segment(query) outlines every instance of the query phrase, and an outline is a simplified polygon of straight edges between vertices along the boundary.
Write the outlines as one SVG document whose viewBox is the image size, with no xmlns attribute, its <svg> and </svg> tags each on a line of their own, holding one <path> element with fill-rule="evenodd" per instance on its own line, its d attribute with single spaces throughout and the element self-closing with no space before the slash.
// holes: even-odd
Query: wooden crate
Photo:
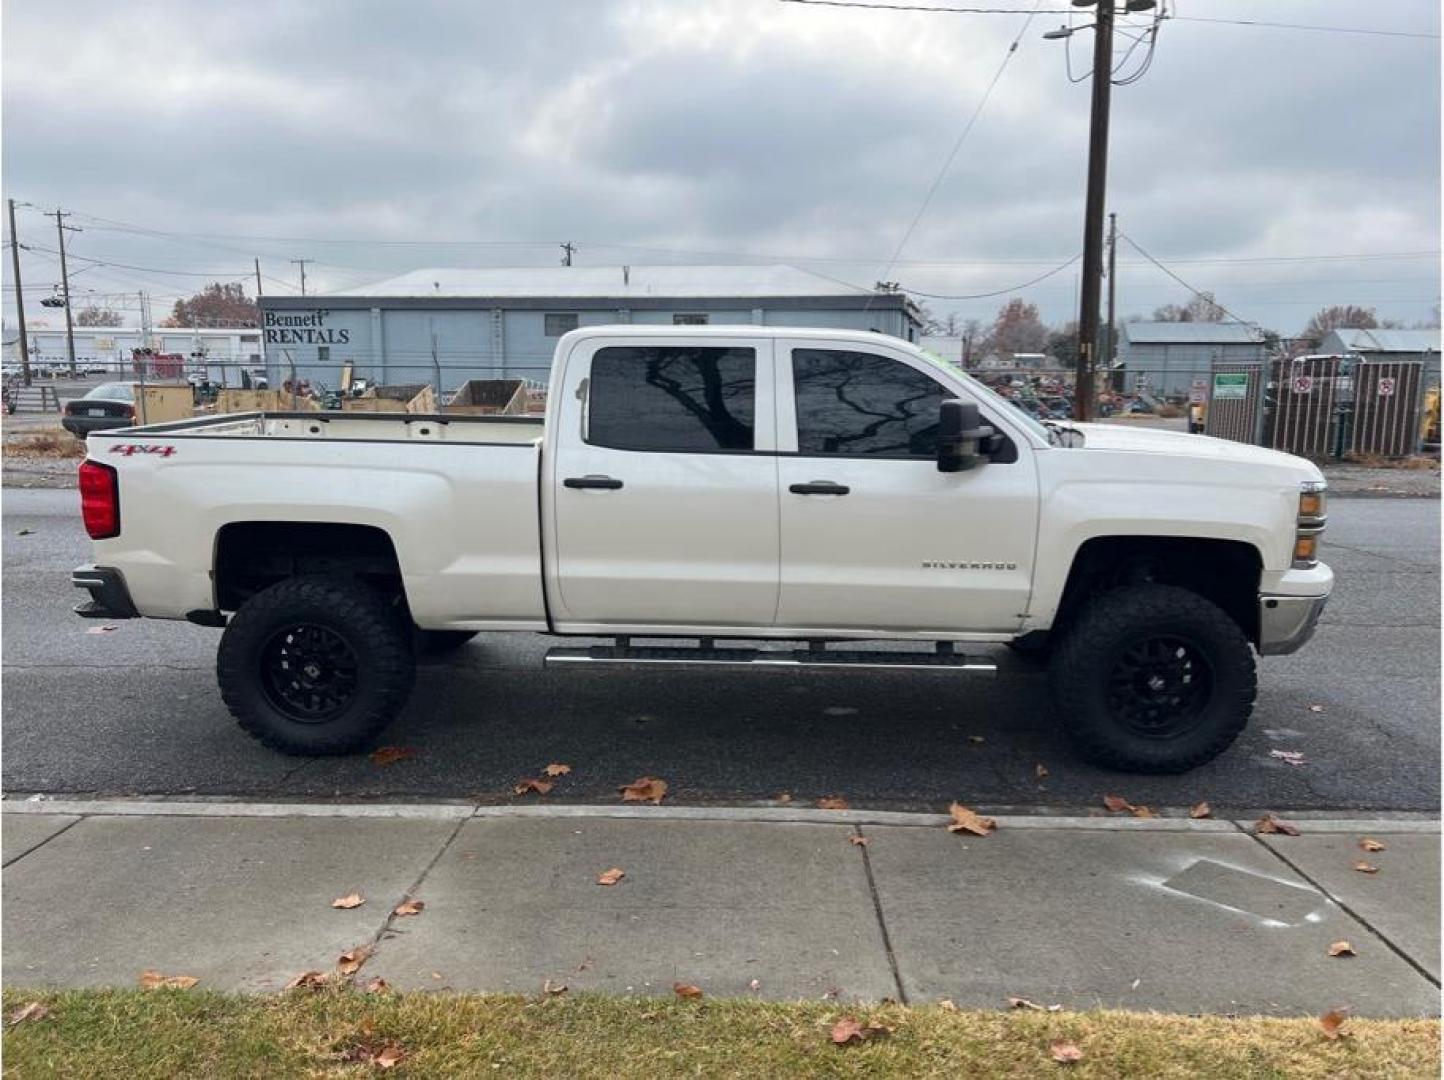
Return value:
<svg viewBox="0 0 1444 1080">
<path fill-rule="evenodd" d="M 473 379 L 462 384 L 447 403 L 440 408 L 442 413 L 469 415 L 525 415 L 527 411 L 527 394 L 524 379 Z"/>
<path fill-rule="evenodd" d="M 404 384 L 400 385 L 379 386 L 368 389 L 360 398 L 342 398 L 342 410 L 350 412 L 373 412 L 419 414 L 434 414 L 438 411 L 435 392 L 429 384 Z"/>
<path fill-rule="evenodd" d="M 218 391 L 215 407 L 216 414 L 240 413 L 260 411 L 267 412 L 312 411 L 318 410 L 319 406 L 313 399 L 298 395 L 293 399 L 291 392 L 279 389 L 249 390 L 228 388 Z"/>
<path fill-rule="evenodd" d="M 154 424 L 190 419 L 194 414 L 194 391 L 189 383 L 177 383 L 147 384 L 133 383 L 132 387 L 136 404 L 136 424 Z"/>
</svg>

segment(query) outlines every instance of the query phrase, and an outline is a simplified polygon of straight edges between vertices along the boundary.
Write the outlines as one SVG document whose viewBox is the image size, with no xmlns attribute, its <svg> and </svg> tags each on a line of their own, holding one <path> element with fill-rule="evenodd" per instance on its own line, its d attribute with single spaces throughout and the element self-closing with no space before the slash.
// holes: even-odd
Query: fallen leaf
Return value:
<svg viewBox="0 0 1444 1080">
<path fill-rule="evenodd" d="M 334 899 L 331 903 L 332 908 L 348 910 L 356 908 L 365 903 L 365 899 L 357 892 L 353 892 L 345 896 Z"/>
<path fill-rule="evenodd" d="M 545 775 L 552 777 L 562 776 L 568 774 L 572 771 L 570 765 L 553 763 L 547 765 L 544 770 Z"/>
<path fill-rule="evenodd" d="M 1131 810 L 1133 806 L 1125 799 L 1119 796 L 1110 794 L 1105 794 L 1102 801 L 1106 809 L 1114 813 Z"/>
<path fill-rule="evenodd" d="M 403 1048 L 397 1044 L 392 1043 L 383 1047 L 372 1056 L 371 1060 L 373 1064 L 382 1069 L 389 1069 L 398 1064 L 405 1056 Z"/>
<path fill-rule="evenodd" d="M 1354 862 L 1353 867 L 1355 871 L 1367 874 L 1375 874 L 1379 872 L 1378 866 L 1362 860 Z"/>
<path fill-rule="evenodd" d="M 1009 1007 L 1015 1009 L 1021 1009 L 1041 1011 L 1045 1011 L 1043 1006 L 1021 997 L 1010 996 L 1007 999 Z"/>
<path fill-rule="evenodd" d="M 1211 808 L 1208 802 L 1204 801 L 1198 803 L 1191 808 L 1188 816 L 1193 819 L 1203 819 L 1210 818 L 1212 814 Z"/>
<path fill-rule="evenodd" d="M 384 746 L 371 753 L 370 758 L 373 763 L 379 766 L 385 766 L 416 755 L 416 751 L 410 747 L 390 746 Z"/>
<path fill-rule="evenodd" d="M 1267 814 L 1254 824 L 1254 832 L 1258 834 L 1279 834 L 1291 836 L 1300 836 L 1300 830 L 1293 824 L 1277 819 L 1271 814 Z"/>
<path fill-rule="evenodd" d="M 305 971 L 295 976 L 285 985 L 284 989 L 288 990 L 301 988 L 317 990 L 323 987 L 330 977 L 325 973 L 317 971 Z"/>
<path fill-rule="evenodd" d="M 425 902 L 421 900 L 413 899 L 404 901 L 393 910 L 393 915 L 400 917 L 413 916 L 419 914 L 425 907 Z"/>
<path fill-rule="evenodd" d="M 1305 764 L 1304 754 L 1300 751 L 1291 751 L 1275 749 L 1270 751 L 1270 756 L 1284 761 L 1291 765 L 1300 766 Z"/>
<path fill-rule="evenodd" d="M 668 790 L 668 785 L 665 780 L 649 777 L 643 777 L 631 783 L 620 788 L 622 802 L 643 802 L 650 801 L 655 805 L 659 805 Z"/>
<path fill-rule="evenodd" d="M 979 836 L 986 836 L 997 827 L 994 819 L 982 816 L 957 802 L 953 802 L 948 809 L 952 819 L 947 830 L 955 833 L 966 832 Z"/>
<path fill-rule="evenodd" d="M 33 534 L 34 530 L 27 528 L 22 528 L 16 532 L 16 536 L 27 536 Z"/>
<path fill-rule="evenodd" d="M 1131 815 L 1137 818 L 1156 818 L 1157 814 L 1149 807 L 1145 805 L 1134 805 L 1129 808 Z"/>
<path fill-rule="evenodd" d="M 854 845 L 861 846 L 867 846 L 869 843 L 869 838 L 855 834 L 849 836 L 849 842 Z"/>
<path fill-rule="evenodd" d="M 823 1000 L 835 1000 L 839 998 L 842 992 L 841 988 L 837 987 L 828 987 L 823 994 Z"/>
<path fill-rule="evenodd" d="M 673 991 L 678 997 L 686 999 L 700 999 L 703 995 L 703 991 L 698 987 L 694 985 L 677 982 L 673 984 Z"/>
<path fill-rule="evenodd" d="M 1325 711 L 1323 704 L 1309 704 L 1308 711 L 1316 713 L 1321 713 Z"/>
<path fill-rule="evenodd" d="M 1349 1037 L 1351 1033 L 1342 1029 L 1349 1019 L 1346 1012 L 1342 1010 L 1331 1010 L 1319 1017 L 1318 1022 L 1327 1039 L 1337 1039 L 1343 1037 Z"/>
<path fill-rule="evenodd" d="M 845 798 L 833 796 L 823 797 L 818 799 L 816 804 L 818 808 L 826 810 L 846 810 L 850 808 Z"/>
<path fill-rule="evenodd" d="M 845 1045 L 862 1042 L 872 1038 L 891 1034 L 892 1028 L 881 1025 L 869 1024 L 864 1025 L 852 1017 L 846 1017 L 839 1020 L 831 1030 L 831 1041 L 837 1045 Z"/>
<path fill-rule="evenodd" d="M 782 792 L 776 796 L 775 801 L 780 804 L 789 804 L 792 800 L 792 795 L 788 792 Z"/>
<path fill-rule="evenodd" d="M 1049 770 L 1043 764 L 1039 763 L 1035 765 L 1035 777 L 1040 780 L 1046 778 L 1049 774 Z"/>
<path fill-rule="evenodd" d="M 8 1019 L 11 1025 L 17 1025 L 26 1021 L 43 1019 L 50 1012 L 49 1007 L 38 1001 L 32 1001 L 11 1013 Z"/>
<path fill-rule="evenodd" d="M 146 970 L 140 975 L 139 984 L 143 990 L 152 990 L 163 987 L 181 989 L 188 989 L 196 985 L 200 980 L 196 977 L 183 975 L 167 976 L 153 970 Z"/>
<path fill-rule="evenodd" d="M 554 983 L 548 978 L 544 980 L 543 989 L 544 994 L 553 996 L 565 993 L 568 989 L 567 985 L 563 983 Z"/>
<path fill-rule="evenodd" d="M 1355 956 L 1357 955 L 1350 943 L 1344 940 L 1340 940 L 1331 944 L 1328 950 L 1329 957 L 1350 956 Z"/>
<path fill-rule="evenodd" d="M 1050 1043 L 1050 1051 L 1052 1059 L 1057 1063 L 1070 1064 L 1080 1061 L 1084 1055 L 1081 1050 L 1075 1043 L 1062 1039 L 1056 1039 Z"/>
<path fill-rule="evenodd" d="M 1359 841 L 1359 845 L 1365 852 L 1379 852 L 1387 850 L 1387 846 L 1382 842 L 1376 839 L 1366 837 Z"/>
<path fill-rule="evenodd" d="M 937 1006 L 941 1009 L 945 1011 L 955 1012 L 959 1011 L 958 1007 L 951 999 L 945 998 L 937 1001 Z"/>
<path fill-rule="evenodd" d="M 89 628 L 85 633 L 95 635 L 104 634 L 115 631 L 119 628 L 114 625 L 106 624 L 108 625 L 100 625 Z"/>
<path fill-rule="evenodd" d="M 370 948 L 364 945 L 355 947 L 342 953 L 337 962 L 338 968 L 341 974 L 349 976 L 355 974 L 365 962 L 370 953 Z"/>
<path fill-rule="evenodd" d="M 375 976 L 366 983 L 365 990 L 369 993 L 385 993 L 390 991 L 390 986 L 381 976 Z"/>
<path fill-rule="evenodd" d="M 513 788 L 515 794 L 522 795 L 532 792 L 542 795 L 548 794 L 554 786 L 554 782 L 535 778 L 526 777 L 521 779 Z"/>
<path fill-rule="evenodd" d="M 625 871 L 619 868 L 613 868 L 601 873 L 597 879 L 597 885 L 614 886 L 625 877 Z"/>
<path fill-rule="evenodd" d="M 759 990 L 761 985 L 760 980 L 754 978 L 749 983 L 749 990 L 754 991 Z"/>
</svg>

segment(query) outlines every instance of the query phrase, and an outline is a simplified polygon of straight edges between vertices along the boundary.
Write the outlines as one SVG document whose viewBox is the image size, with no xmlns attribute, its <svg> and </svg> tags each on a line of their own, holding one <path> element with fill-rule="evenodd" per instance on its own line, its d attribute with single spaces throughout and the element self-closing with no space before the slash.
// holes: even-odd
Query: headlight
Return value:
<svg viewBox="0 0 1444 1080">
<path fill-rule="evenodd" d="M 1298 505 L 1295 542 L 1293 551 L 1292 564 L 1295 568 L 1308 569 L 1317 564 L 1318 545 L 1326 524 L 1327 516 L 1326 484 L 1322 481 L 1306 481 L 1301 484 Z"/>
</svg>

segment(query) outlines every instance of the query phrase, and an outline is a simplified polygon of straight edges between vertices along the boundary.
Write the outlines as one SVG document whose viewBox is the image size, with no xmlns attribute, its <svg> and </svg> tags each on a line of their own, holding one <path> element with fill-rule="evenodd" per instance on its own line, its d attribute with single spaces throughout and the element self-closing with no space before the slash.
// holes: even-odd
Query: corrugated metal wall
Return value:
<svg viewBox="0 0 1444 1080">
<path fill-rule="evenodd" d="M 1421 397 L 1424 365 L 1420 362 L 1371 362 L 1355 365 L 1353 373 L 1353 410 L 1349 449 L 1351 453 L 1398 457 L 1414 453 L 1419 439 Z"/>
<path fill-rule="evenodd" d="M 1270 382 L 1273 393 L 1272 409 L 1268 419 L 1265 446 L 1305 457 L 1323 458 L 1335 450 L 1333 435 L 1342 361 L 1338 356 L 1298 360 L 1274 360 L 1271 366 Z"/>
</svg>

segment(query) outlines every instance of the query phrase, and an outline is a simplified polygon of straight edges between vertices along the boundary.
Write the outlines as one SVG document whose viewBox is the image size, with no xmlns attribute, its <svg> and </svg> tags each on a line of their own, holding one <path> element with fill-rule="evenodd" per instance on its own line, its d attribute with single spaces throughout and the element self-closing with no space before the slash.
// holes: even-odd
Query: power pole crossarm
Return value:
<svg viewBox="0 0 1444 1080">
<path fill-rule="evenodd" d="M 303 258 L 289 260 L 293 264 L 299 265 L 300 269 L 300 287 L 301 295 L 306 297 L 306 264 L 315 260 Z"/>
<path fill-rule="evenodd" d="M 560 245 L 563 251 L 562 264 L 570 268 L 573 264 L 572 259 L 576 249 L 575 245 L 569 241 Z"/>
<path fill-rule="evenodd" d="M 25 318 L 19 254 L 20 247 L 15 222 L 15 199 L 8 199 L 8 208 L 11 239 L 13 278 L 17 309 L 19 359 L 21 366 L 23 384 L 28 388 L 32 382 Z"/>
</svg>

